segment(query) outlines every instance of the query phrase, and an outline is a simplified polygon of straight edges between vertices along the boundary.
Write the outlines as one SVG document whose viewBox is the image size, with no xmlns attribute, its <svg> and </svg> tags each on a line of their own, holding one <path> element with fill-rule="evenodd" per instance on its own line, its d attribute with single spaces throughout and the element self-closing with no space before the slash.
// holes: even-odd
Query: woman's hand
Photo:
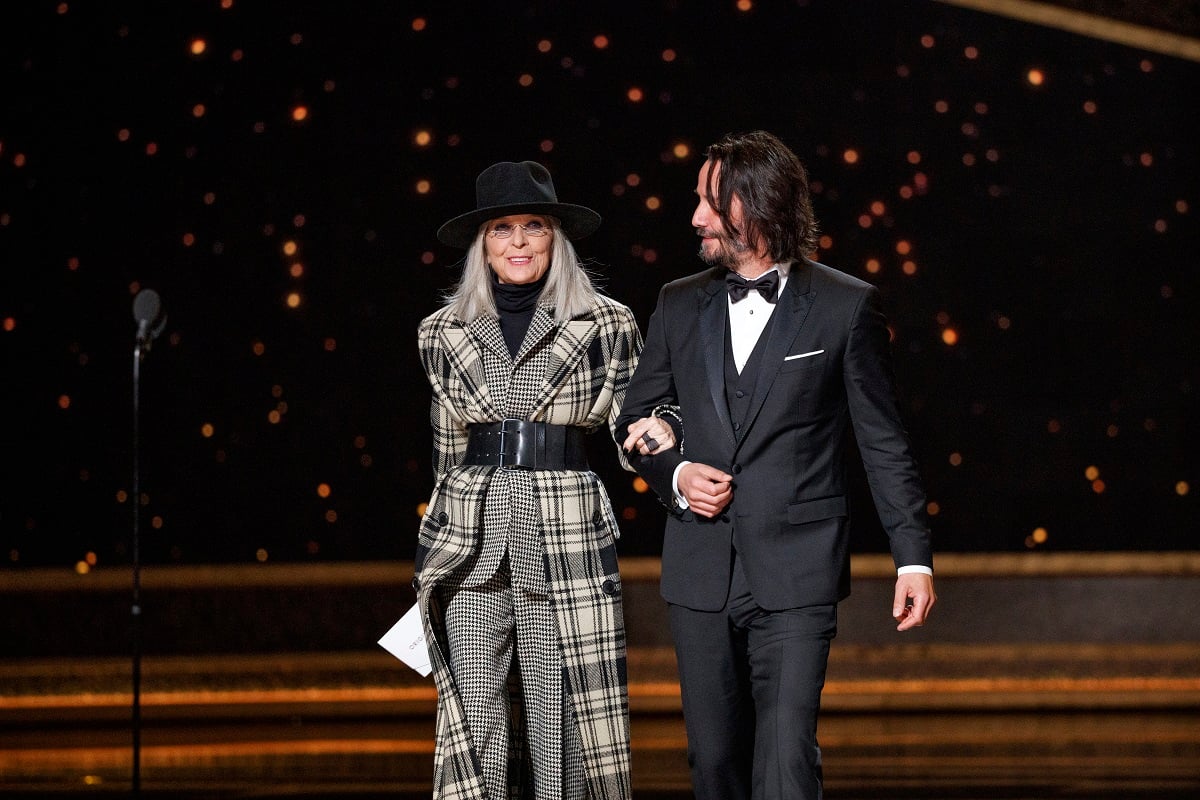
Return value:
<svg viewBox="0 0 1200 800">
<path fill-rule="evenodd" d="M 631 453 L 636 452 L 643 455 L 665 452 L 675 446 L 675 437 L 671 426 L 658 417 L 646 417 L 631 423 L 628 428 L 628 435 L 622 446 L 625 451 Z"/>
</svg>

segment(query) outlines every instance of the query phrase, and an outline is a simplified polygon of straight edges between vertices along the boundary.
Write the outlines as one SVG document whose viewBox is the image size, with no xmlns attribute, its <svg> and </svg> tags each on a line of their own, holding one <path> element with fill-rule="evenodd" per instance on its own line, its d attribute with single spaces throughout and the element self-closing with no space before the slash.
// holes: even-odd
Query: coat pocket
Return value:
<svg viewBox="0 0 1200 800">
<path fill-rule="evenodd" d="M 780 374 L 789 372 L 821 368 L 825 366 L 827 359 L 827 355 L 824 351 L 811 355 L 807 355 L 797 358 L 785 359 L 782 363 L 779 370 Z"/>
<path fill-rule="evenodd" d="M 845 496 L 832 496 L 813 500 L 791 504 L 787 508 L 787 515 L 788 523 L 793 525 L 809 523 L 839 517 L 848 517 L 848 504 Z"/>
</svg>

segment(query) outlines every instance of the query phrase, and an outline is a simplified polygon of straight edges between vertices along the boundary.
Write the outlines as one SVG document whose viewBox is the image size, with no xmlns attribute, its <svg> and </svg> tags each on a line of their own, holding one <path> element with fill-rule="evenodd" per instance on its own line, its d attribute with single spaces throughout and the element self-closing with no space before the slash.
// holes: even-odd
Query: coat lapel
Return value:
<svg viewBox="0 0 1200 800">
<path fill-rule="evenodd" d="M 508 350 L 501 328 L 497 319 L 486 315 L 481 315 L 468 324 L 467 328 L 479 346 L 487 348 L 505 360 L 511 360 L 511 356 Z"/>
<path fill-rule="evenodd" d="M 488 387 L 483 360 L 483 350 L 491 350 L 516 367 L 549 337 L 554 336 L 543 384 L 538 388 L 533 405 L 533 419 L 549 404 L 563 387 L 564 378 L 574 369 L 598 333 L 600 327 L 591 319 L 572 320 L 560 325 L 555 324 L 550 308 L 539 307 L 535 312 L 528 331 L 516 358 L 512 360 L 497 320 L 487 317 L 478 318 L 465 327 L 448 327 L 441 332 L 440 337 L 452 369 L 459 379 L 455 399 L 459 407 L 477 406 L 483 418 L 502 418 Z"/>
<path fill-rule="evenodd" d="M 530 329 L 533 334 L 535 324 L 540 326 L 539 342 L 553 331 L 555 333 L 542 390 L 534 404 L 534 418 L 539 417 L 544 408 L 569 384 L 567 377 L 587 352 L 599 329 L 598 323 L 591 319 L 570 320 L 556 327 L 547 309 L 539 307 Z M 531 347 L 535 342 L 530 334 L 526 339 L 525 347 Z"/>
<path fill-rule="evenodd" d="M 501 347 L 507 352 L 498 324 L 493 320 L 489 320 L 494 331 L 494 336 L 487 325 L 477 320 L 467 327 L 447 327 L 442 329 L 439 336 L 440 342 L 451 368 L 459 380 L 446 385 L 447 391 L 452 393 L 455 406 L 462 409 L 477 408 L 482 419 L 499 417 L 488 387 L 481 350 L 486 347 L 494 349 L 494 338 L 499 337 Z"/>
<path fill-rule="evenodd" d="M 730 443 L 736 446 L 737 442 L 729 416 L 725 390 L 724 360 L 728 310 L 728 305 L 722 282 L 714 278 L 701 292 L 699 298 L 699 320 L 707 382 L 718 420 Z"/>
<path fill-rule="evenodd" d="M 750 407 L 745 421 L 747 433 L 759 413 L 783 363 L 784 358 L 804 323 L 815 295 L 811 290 L 811 272 L 802 264 L 795 264 L 791 269 L 787 283 L 777 302 L 769 335 L 762 357 Z"/>
<path fill-rule="evenodd" d="M 518 363 L 528 356 L 529 352 L 539 345 L 542 341 L 554 331 L 554 321 L 551 310 L 546 307 L 539 305 L 535 311 L 521 346 L 513 363 Z"/>
</svg>

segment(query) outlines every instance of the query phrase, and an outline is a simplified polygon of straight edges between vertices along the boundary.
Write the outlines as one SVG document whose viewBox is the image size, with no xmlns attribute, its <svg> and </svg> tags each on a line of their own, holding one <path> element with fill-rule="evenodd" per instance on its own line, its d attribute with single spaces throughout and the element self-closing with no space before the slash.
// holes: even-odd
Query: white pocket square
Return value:
<svg viewBox="0 0 1200 800">
<path fill-rule="evenodd" d="M 789 361 L 814 356 L 825 352 L 824 349 L 821 349 L 804 353 L 786 356 L 783 361 Z"/>
</svg>

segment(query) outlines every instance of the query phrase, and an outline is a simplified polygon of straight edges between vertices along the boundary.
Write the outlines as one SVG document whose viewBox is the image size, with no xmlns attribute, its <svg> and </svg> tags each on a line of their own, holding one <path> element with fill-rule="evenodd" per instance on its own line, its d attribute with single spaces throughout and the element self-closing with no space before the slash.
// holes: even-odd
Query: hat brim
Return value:
<svg viewBox="0 0 1200 800">
<path fill-rule="evenodd" d="M 474 210 L 445 222 L 437 231 L 437 238 L 444 244 L 465 249 L 473 243 L 481 225 L 489 220 L 501 217 L 523 214 L 537 214 L 553 216 L 559 220 L 563 231 L 569 240 L 574 240 L 587 236 L 599 228 L 601 221 L 600 215 L 592 209 L 583 206 L 564 203 L 534 202 L 502 205 Z"/>
</svg>

